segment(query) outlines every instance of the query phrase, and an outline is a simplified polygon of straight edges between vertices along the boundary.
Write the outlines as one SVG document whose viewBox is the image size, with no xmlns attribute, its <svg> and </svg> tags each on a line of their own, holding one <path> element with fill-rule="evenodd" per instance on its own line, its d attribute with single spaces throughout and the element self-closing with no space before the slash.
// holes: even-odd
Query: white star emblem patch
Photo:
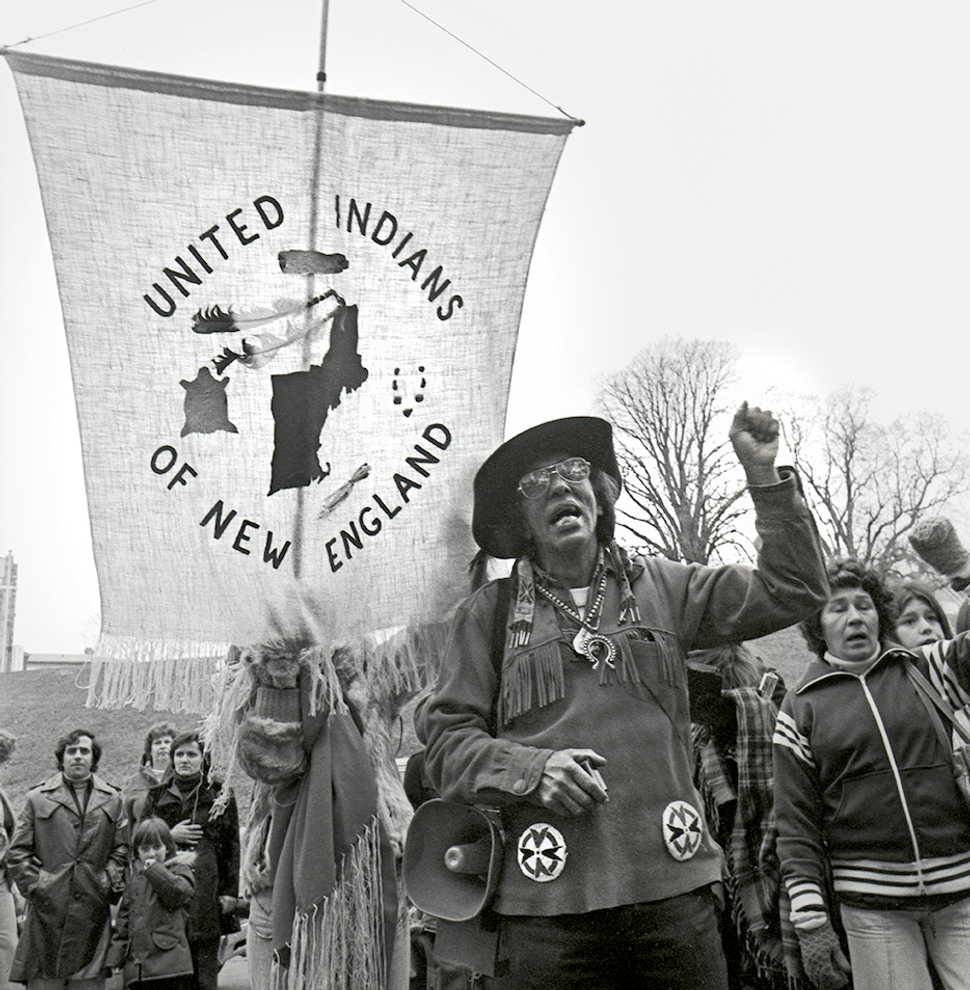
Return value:
<svg viewBox="0 0 970 990">
<path fill-rule="evenodd" d="M 523 832 L 518 841 L 517 852 L 518 863 L 525 876 L 537 882 L 548 882 L 557 878 L 564 868 L 567 855 L 565 840 L 560 832 L 554 827 L 545 823 L 537 823 L 530 826 Z"/>
<path fill-rule="evenodd" d="M 693 857 L 699 849 L 703 833 L 703 823 L 699 812 L 689 803 L 679 800 L 670 803 L 664 810 L 662 818 L 663 837 L 668 851 L 675 860 L 684 861 Z"/>
</svg>

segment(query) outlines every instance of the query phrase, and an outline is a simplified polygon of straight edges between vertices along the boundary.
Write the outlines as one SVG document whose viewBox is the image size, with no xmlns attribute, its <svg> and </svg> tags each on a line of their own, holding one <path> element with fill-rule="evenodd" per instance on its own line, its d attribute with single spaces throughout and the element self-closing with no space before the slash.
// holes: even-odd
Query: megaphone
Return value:
<svg viewBox="0 0 970 990">
<path fill-rule="evenodd" d="M 495 818 L 476 807 L 433 798 L 421 805 L 415 812 L 406 836 L 403 858 L 403 878 L 408 897 L 422 912 L 447 921 L 463 922 L 478 916 L 493 897 L 501 869 L 503 852 L 500 829 Z"/>
</svg>

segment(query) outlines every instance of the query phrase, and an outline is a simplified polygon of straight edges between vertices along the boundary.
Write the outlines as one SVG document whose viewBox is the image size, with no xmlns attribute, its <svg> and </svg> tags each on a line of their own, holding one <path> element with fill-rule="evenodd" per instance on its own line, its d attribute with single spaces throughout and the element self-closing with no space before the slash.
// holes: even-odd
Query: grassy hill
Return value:
<svg viewBox="0 0 970 990">
<path fill-rule="evenodd" d="M 87 690 L 76 683 L 78 671 L 66 669 L 24 671 L 0 675 L 0 727 L 18 736 L 17 747 L 9 762 L 0 765 L 0 784 L 18 812 L 28 789 L 46 779 L 56 771 L 54 752 L 58 738 L 77 727 L 88 728 L 102 743 L 103 752 L 98 774 L 118 787 L 137 769 L 147 729 L 158 720 L 169 720 L 181 728 L 195 728 L 200 722 L 196 716 L 164 711 L 142 711 L 134 709 L 107 710 L 85 707 Z"/>
<path fill-rule="evenodd" d="M 797 626 L 793 626 L 757 640 L 748 641 L 747 645 L 771 667 L 775 668 L 782 676 L 788 687 L 793 687 L 809 662 L 813 659 Z"/>
</svg>

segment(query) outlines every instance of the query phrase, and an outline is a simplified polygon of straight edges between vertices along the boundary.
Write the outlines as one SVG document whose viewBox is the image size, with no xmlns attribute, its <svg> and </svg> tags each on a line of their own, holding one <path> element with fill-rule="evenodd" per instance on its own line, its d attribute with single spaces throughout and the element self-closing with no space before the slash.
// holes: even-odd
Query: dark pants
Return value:
<svg viewBox="0 0 970 990">
<path fill-rule="evenodd" d="M 502 921 L 500 954 L 510 962 L 506 976 L 488 982 L 494 990 L 647 990 L 727 990 L 727 974 L 713 894 L 708 887 L 660 901 L 622 906 L 583 914 L 546 917 L 505 916 Z"/>
<path fill-rule="evenodd" d="M 218 956 L 220 940 L 218 937 L 214 940 L 195 941 L 191 939 L 189 943 L 194 969 L 194 990 L 217 990 L 217 983 L 219 968 Z"/>
</svg>

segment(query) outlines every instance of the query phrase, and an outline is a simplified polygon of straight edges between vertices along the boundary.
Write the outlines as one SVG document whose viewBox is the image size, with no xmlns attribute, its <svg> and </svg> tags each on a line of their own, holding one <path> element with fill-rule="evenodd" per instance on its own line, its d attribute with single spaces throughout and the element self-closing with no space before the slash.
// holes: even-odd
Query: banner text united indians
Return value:
<svg viewBox="0 0 970 990">
<path fill-rule="evenodd" d="M 79 417 L 93 541 L 102 597 L 101 659 L 129 662 L 224 655 L 226 647 L 266 635 L 267 617 L 298 597 L 310 598 L 333 641 L 440 618 L 461 593 L 474 545 L 470 535 L 471 481 L 478 464 L 501 441 L 512 359 L 531 254 L 553 174 L 572 122 L 278 91 L 9 53 L 40 179 L 64 315 Z"/>
</svg>

